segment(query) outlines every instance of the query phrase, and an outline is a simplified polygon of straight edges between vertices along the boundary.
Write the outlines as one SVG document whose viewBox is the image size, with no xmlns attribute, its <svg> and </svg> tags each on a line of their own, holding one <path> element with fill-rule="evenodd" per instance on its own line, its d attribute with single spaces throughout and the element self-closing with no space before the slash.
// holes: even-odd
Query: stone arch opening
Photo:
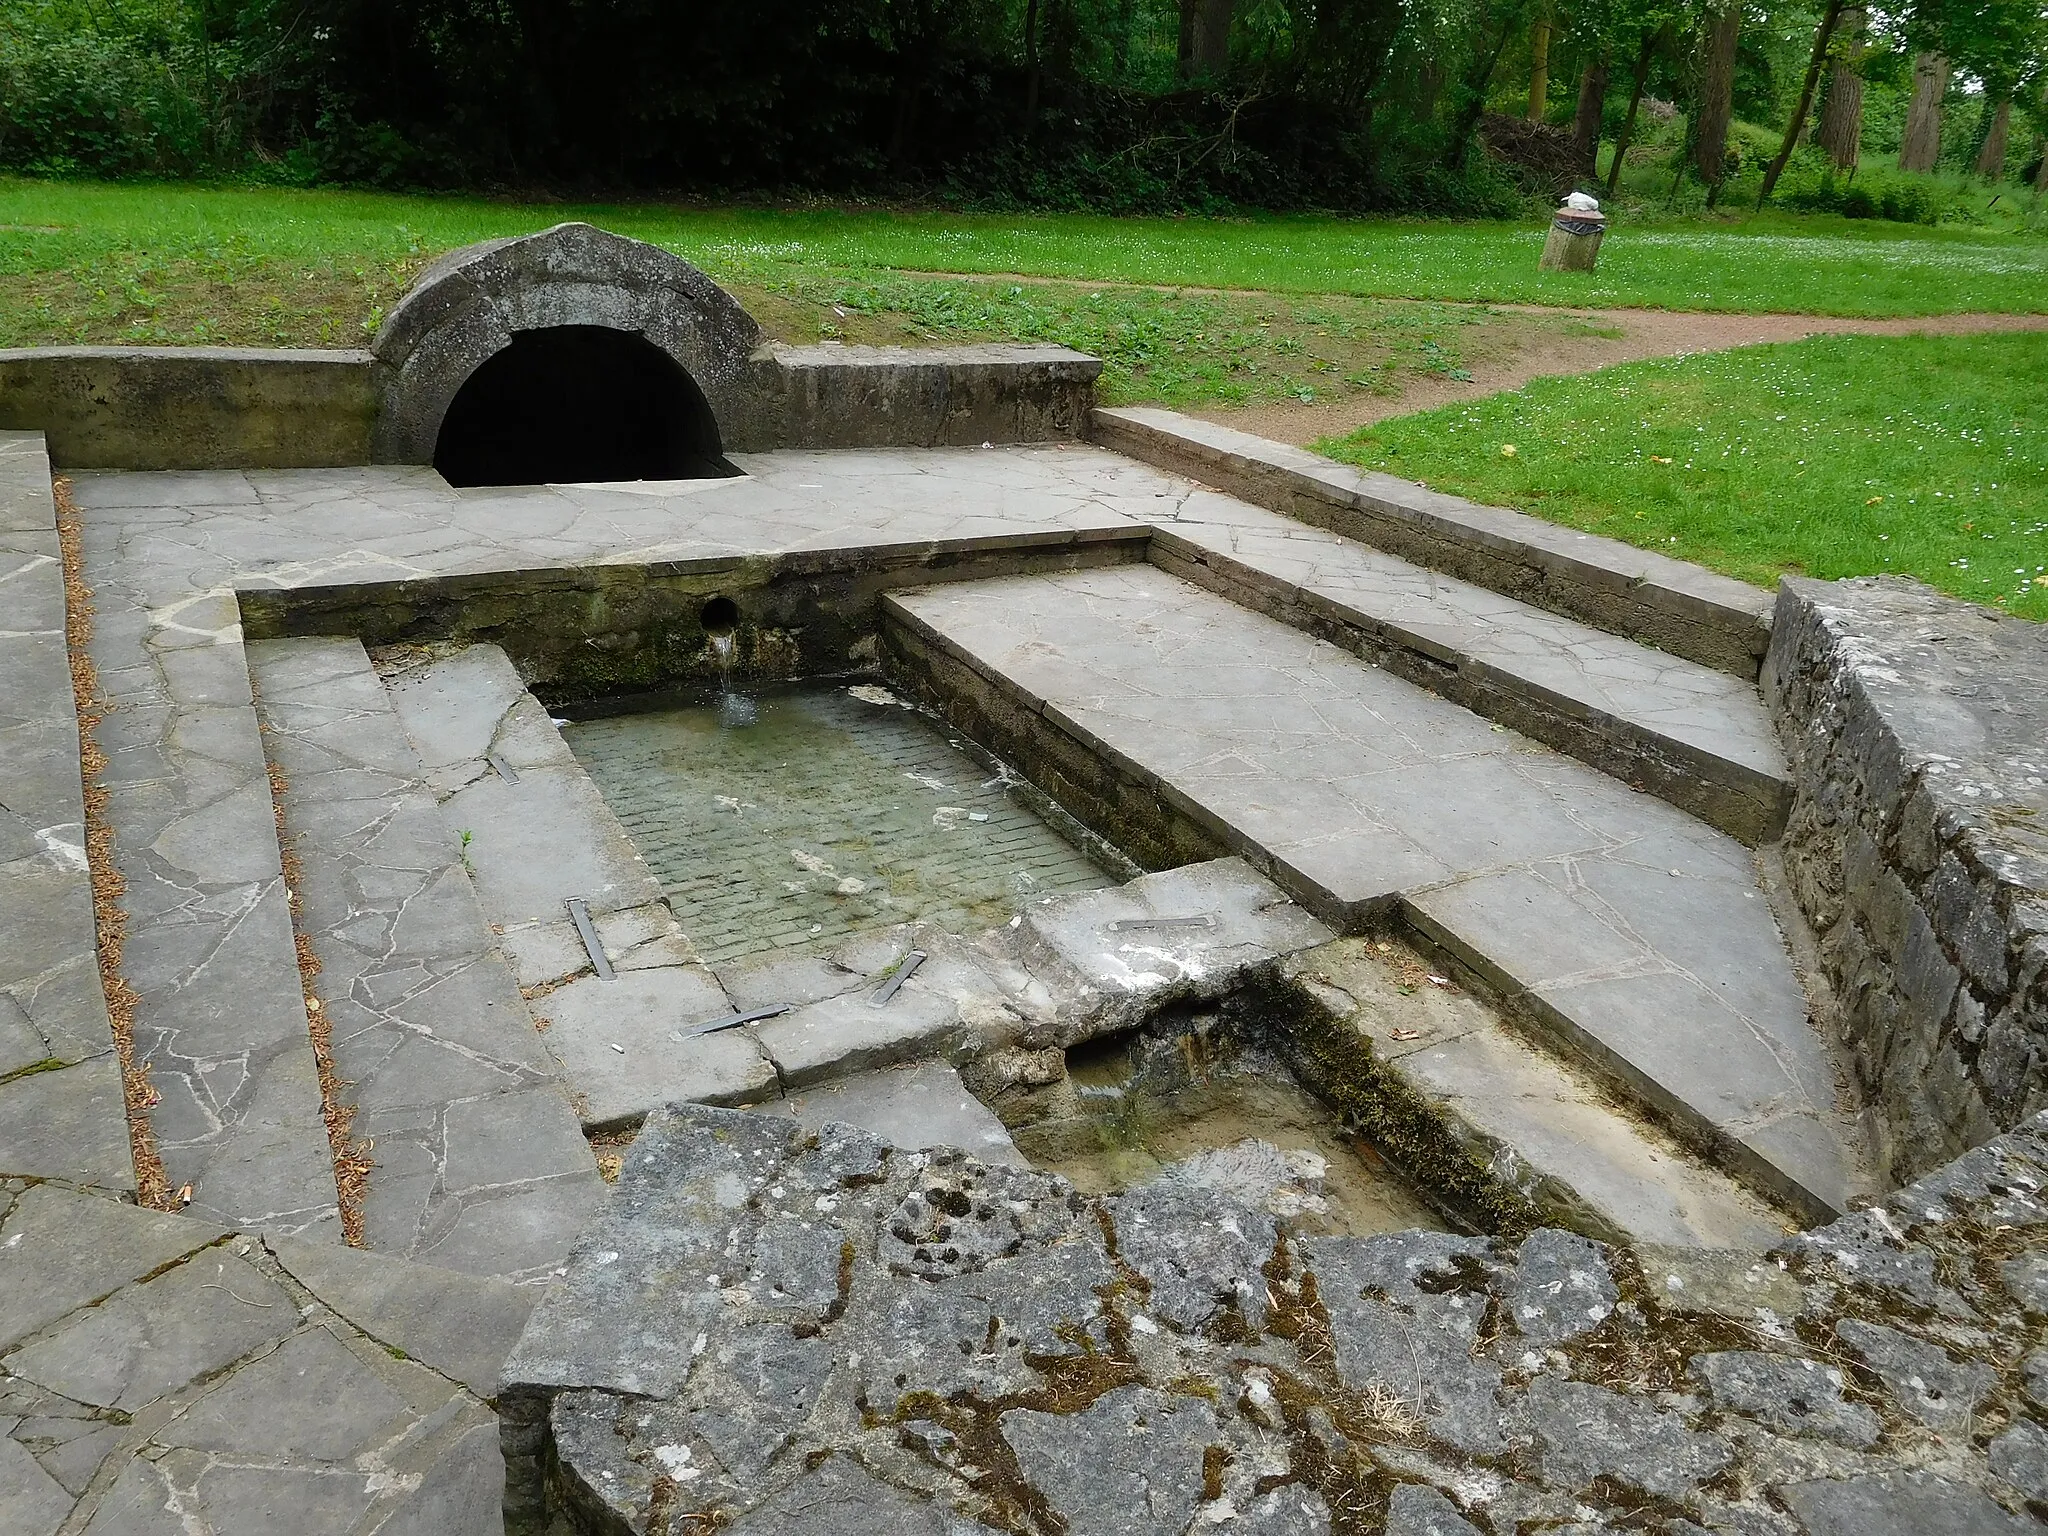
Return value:
<svg viewBox="0 0 2048 1536">
<path fill-rule="evenodd" d="M 672 356 L 637 333 L 600 325 L 562 325 L 516 332 L 509 343 L 476 367 L 451 400 L 437 436 L 434 468 L 453 486 L 517 485 L 719 477 L 737 473 L 723 457 L 718 424 L 701 388 Z"/>
</svg>

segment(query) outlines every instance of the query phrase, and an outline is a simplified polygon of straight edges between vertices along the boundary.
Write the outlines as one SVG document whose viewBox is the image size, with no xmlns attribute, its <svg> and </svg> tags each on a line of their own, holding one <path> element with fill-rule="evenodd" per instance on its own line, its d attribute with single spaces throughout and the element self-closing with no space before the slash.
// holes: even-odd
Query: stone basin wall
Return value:
<svg viewBox="0 0 2048 1536">
<path fill-rule="evenodd" d="M 1910 1179 L 2017 1123 L 2048 1102 L 2048 631 L 2024 620 L 1947 598 L 1920 584 L 1892 577 L 1829 583 L 1788 579 L 1782 587 L 1762 683 L 1787 749 L 1796 794 L 1783 846 L 1792 890 L 1818 935 L 1821 962 L 1896 1180 Z"/>
<path fill-rule="evenodd" d="M 1606 1246 L 1546 1228 L 1515 1244 L 1429 1231 L 1363 1238 L 1316 1235 L 1315 1191 L 1279 1150 L 1254 1141 L 1200 1155 L 1125 1194 L 1090 1200 L 1054 1176 L 943 1153 L 902 1153 L 860 1130 L 687 1106 L 657 1113 L 635 1146 L 608 1212 L 586 1235 L 506 1365 L 501 1390 L 510 1531 L 949 1536 L 1176 1536 L 1209 1529 L 1262 1536 L 1467 1536 L 1624 1530 L 1757 1536 L 2018 1535 L 2048 1510 L 2047 1116 L 1970 1153 L 1936 1176 L 1772 1253 Z"/>
</svg>

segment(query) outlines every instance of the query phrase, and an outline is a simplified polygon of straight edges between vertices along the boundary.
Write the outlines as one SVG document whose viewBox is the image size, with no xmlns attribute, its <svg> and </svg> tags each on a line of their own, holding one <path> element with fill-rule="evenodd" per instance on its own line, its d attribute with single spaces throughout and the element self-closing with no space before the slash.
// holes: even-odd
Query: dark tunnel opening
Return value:
<svg viewBox="0 0 2048 1536">
<path fill-rule="evenodd" d="M 433 466 L 454 487 L 719 477 L 737 473 L 723 458 L 717 424 L 700 389 L 672 357 L 636 333 L 599 326 L 572 325 L 521 332 L 466 379 L 442 421 Z"/>
</svg>

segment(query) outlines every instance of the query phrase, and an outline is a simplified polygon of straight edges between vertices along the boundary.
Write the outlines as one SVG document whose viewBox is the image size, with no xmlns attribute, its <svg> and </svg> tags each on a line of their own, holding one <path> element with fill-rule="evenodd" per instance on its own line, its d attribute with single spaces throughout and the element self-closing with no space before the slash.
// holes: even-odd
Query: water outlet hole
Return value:
<svg viewBox="0 0 2048 1536">
<path fill-rule="evenodd" d="M 711 597 L 704 605 L 700 614 L 700 624 L 707 635 L 715 639 L 730 637 L 737 630 L 740 619 L 740 611 L 734 599 L 723 595 Z"/>
</svg>

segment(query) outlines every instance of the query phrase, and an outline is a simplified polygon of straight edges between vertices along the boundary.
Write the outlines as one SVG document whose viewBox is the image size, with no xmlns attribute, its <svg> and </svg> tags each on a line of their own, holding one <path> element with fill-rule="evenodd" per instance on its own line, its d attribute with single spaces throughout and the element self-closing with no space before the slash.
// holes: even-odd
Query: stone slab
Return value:
<svg viewBox="0 0 2048 1536">
<path fill-rule="evenodd" d="M 1770 839 L 1782 828 L 1789 791 L 1783 752 L 1756 689 L 1745 679 L 1644 645 L 1212 491 L 1196 491 L 1155 527 L 1151 558 L 1166 570 L 1342 646 L 1424 687 L 1670 801 L 1749 844 Z"/>
<path fill-rule="evenodd" d="M 0 1227 L 0 1350 L 8 1349 L 50 1323 L 211 1244 L 225 1235 L 224 1229 L 200 1220 L 146 1211 L 52 1185 L 39 1185 L 22 1193 Z"/>
<path fill-rule="evenodd" d="M 611 981 L 586 975 L 535 1001 L 534 1009 L 549 1022 L 543 1037 L 571 1087 L 583 1125 L 592 1131 L 630 1126 L 669 1101 L 748 1105 L 779 1092 L 776 1068 L 751 1030 L 742 1027 L 691 1037 L 688 1028 L 724 1017 L 735 1011 L 711 974 L 702 968 L 665 967 L 618 973 Z"/>
<path fill-rule="evenodd" d="M 1533 1210 L 1538 1220 L 1610 1241 L 1676 1245 L 1677 1249 L 1766 1248 L 1784 1239 L 1790 1224 L 1774 1208 L 1616 1103 L 1603 1085 L 1504 1026 L 1496 1012 L 1461 991 L 1426 983 L 1419 991 L 1370 941 L 1352 939 L 1298 953 L 1280 969 L 1326 1016 L 1330 1050 L 1342 1057 L 1363 1053 L 1398 1087 L 1401 1101 L 1429 1104 L 1448 1143 Z"/>
<path fill-rule="evenodd" d="M 500 1367 L 522 1330 L 539 1294 L 535 1287 L 464 1274 L 329 1243 L 291 1238 L 273 1240 L 270 1247 L 284 1270 L 363 1334 L 461 1383 L 481 1399 L 494 1395 Z"/>
<path fill-rule="evenodd" d="M 952 1146 L 988 1163 L 1027 1166 L 998 1117 L 964 1087 L 958 1072 L 946 1062 L 928 1061 L 835 1079 L 761 1106 L 760 1113 L 786 1116 L 812 1128 L 835 1122 L 854 1125 L 908 1151 Z"/>
<path fill-rule="evenodd" d="M 43 432 L 0 431 L 0 631 L 0 894 L 0 1171 L 56 1178 L 118 1191 L 135 1187 L 121 1083 L 97 962 L 96 924 L 85 843 L 80 738 L 66 636 L 67 601 L 49 462 Z"/>
<path fill-rule="evenodd" d="M 1808 1019 L 1806 998 L 1744 848 L 1711 828 L 1339 651 L 1153 569 L 1127 568 L 889 595 L 884 601 L 899 659 L 933 677 L 936 655 L 1010 702 L 1013 737 L 990 743 L 1030 773 L 1049 751 L 1082 750 L 1158 800 L 1124 795 L 1129 812 L 1202 828 L 1335 928 L 1352 929 L 1396 905 L 1424 938 L 1684 1135 L 1733 1158 L 1746 1181 L 1813 1218 L 1841 1210 L 1869 1181 L 1855 1130 L 1837 1110 L 1839 1079 L 1833 1056 Z M 952 673 L 933 696 L 951 706 L 965 685 Z"/>
<path fill-rule="evenodd" d="M 1867 1212 L 1767 1255 L 1618 1250 L 1545 1228 L 1514 1242 L 1428 1231 L 1360 1237 L 1303 1232 L 1284 1157 L 1206 1153 L 1120 1195 L 1086 1198 L 1050 1176 L 943 1154 L 907 1153 L 845 1125 L 813 1138 L 772 1117 L 687 1107 L 653 1116 L 628 1158 L 610 1210 L 544 1300 L 505 1369 L 507 1504 L 524 1529 L 648 1528 L 664 1511 L 728 1528 L 973 1530 L 1021 1507 L 1055 1511 L 1068 1530 L 1130 1536 L 1237 1527 L 1271 1536 L 1328 1536 L 1333 1508 L 1375 1484 L 1391 1497 L 1362 1511 L 1362 1528 L 1450 1536 L 1486 1531 L 1627 1529 L 1650 1506 L 1670 1528 L 1780 1533 L 1788 1508 L 1812 1531 L 2016 1531 L 2030 1527 L 2010 1475 L 2027 1475 L 2034 1443 L 1934 1425 L 1889 1435 L 1822 1337 L 1884 1302 L 1886 1280 L 1873 1263 L 1839 1269 L 1822 1285 L 1808 1253 L 1874 1252 Z M 2009 1407 L 2034 1334 L 1987 1262 L 2029 1169 L 2048 1171 L 2048 1116 L 1975 1160 L 1888 1202 L 1885 1231 L 1970 1287 L 1931 1313 L 1892 1314 L 1919 1337 L 1968 1334 Z M 1725 1297 L 1703 1309 L 1664 1283 L 1682 1269 Z M 994 1488 L 985 1469 L 996 1436 L 1012 1471 Z M 1318 1329 L 1301 1348 L 1300 1307 L 1313 1295 Z M 1765 1294 L 1794 1312 L 1729 1302 Z M 1135 1268 L 1145 1287 L 1109 1283 Z"/>
<path fill-rule="evenodd" d="M 944 1054 L 968 1035 L 955 1000 L 911 984 L 907 984 L 885 1004 L 876 1005 L 872 988 L 828 998 L 764 1022 L 754 1029 L 761 1048 L 773 1062 L 785 1091 L 922 1057 Z"/>
<path fill-rule="evenodd" d="M 1075 1008 L 1057 1032 L 1059 1045 L 1130 1027 L 1142 1016 L 1170 1001 L 1212 999 L 1228 993 L 1249 971 L 1282 955 L 1329 942 L 1335 934 L 1242 860 L 1231 857 L 1145 875 L 1118 887 L 1034 903 L 1022 912 L 1025 954 L 1036 952 L 1073 971 L 1088 997 Z"/>
</svg>

